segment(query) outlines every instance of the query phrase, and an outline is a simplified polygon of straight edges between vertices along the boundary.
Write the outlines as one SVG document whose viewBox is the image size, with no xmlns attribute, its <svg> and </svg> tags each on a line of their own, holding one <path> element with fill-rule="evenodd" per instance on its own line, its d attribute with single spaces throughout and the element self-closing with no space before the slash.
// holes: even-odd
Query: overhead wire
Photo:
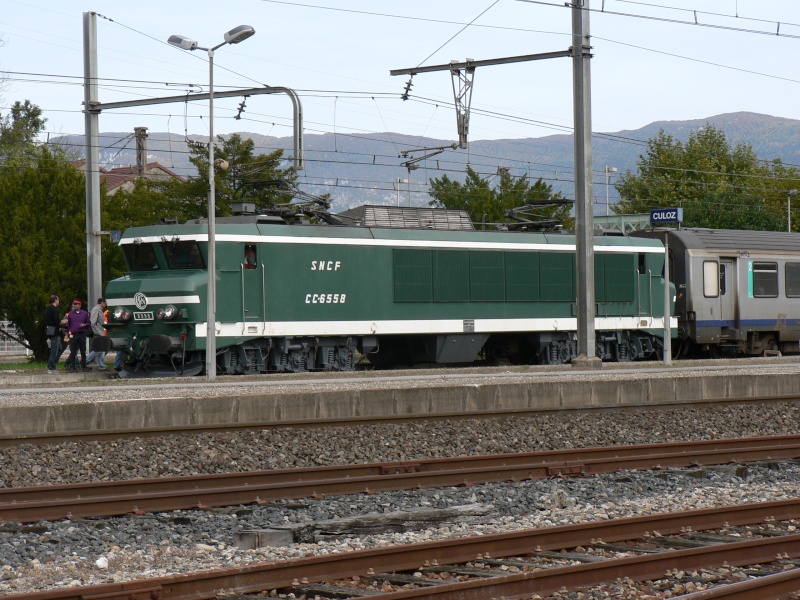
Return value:
<svg viewBox="0 0 800 600">
<path fill-rule="evenodd" d="M 496 118 L 503 118 L 513 122 L 525 122 L 531 124 L 535 124 L 538 126 L 548 126 L 554 129 L 570 132 L 572 128 L 555 124 L 549 124 L 545 125 L 544 122 L 538 121 L 531 119 L 520 118 L 513 115 L 505 115 L 501 113 L 496 113 L 493 111 L 484 111 L 482 114 Z M 631 138 L 627 138 L 623 136 L 619 136 L 613 141 L 620 141 L 624 143 L 633 143 L 641 145 L 648 143 L 642 140 L 638 140 Z M 154 37 L 129 27 L 116 21 L 109 19 L 113 22 L 151 38 L 155 40 Z M 298 3 L 286 2 L 280 2 L 283 4 L 292 4 L 300 6 L 310 6 L 314 8 L 329 8 L 327 7 L 317 7 L 309 5 L 302 5 Z M 400 18 L 399 16 L 393 15 L 387 15 L 379 13 L 365 13 L 366 14 L 373 14 L 381 16 L 390 16 Z M 600 134 L 596 133 L 593 135 L 601 135 L 599 136 L 607 135 L 609 140 L 615 137 L 611 134 Z M 682 57 L 678 55 L 671 55 L 689 60 L 698 60 L 688 57 Z M 712 63 L 707 63 L 724 68 L 731 68 L 724 65 L 719 65 Z M 737 29 L 738 30 L 754 33 L 762 33 L 762 32 Z M 625 45 L 629 45 L 621 42 L 617 42 L 614 40 L 605 40 L 614 43 L 620 43 Z M 648 51 L 661 52 L 645 48 L 641 48 Z M 797 81 L 784 78 L 775 77 L 781 79 L 786 79 L 795 82 Z M 241 74 L 231 71 L 233 74 L 241 75 Z M 604 11 L 610 14 L 618 14 L 616 13 L 611 13 L 608 11 Z M 479 114 L 481 114 L 480 109 L 476 109 Z M 544 2 L 538 2 L 542 4 L 548 4 Z M 162 43 L 166 43 L 160 40 L 156 40 Z M 672 54 L 664 52 L 664 54 L 670 55 Z M 264 1 L 275 1 L 273 0 L 261 0 Z M 253 79 L 249 79 L 252 81 L 257 81 Z M 622 15 L 626 17 L 630 15 Z M 706 61 L 698 61 L 702 63 Z M 146 90 L 150 88 L 142 88 Z M 639 4 L 645 4 L 644 2 Z M 603 39 L 602 37 L 597 39 Z M 566 166 L 561 168 L 567 168 Z"/>
<path fill-rule="evenodd" d="M 800 39 L 800 35 L 780 33 L 780 22 L 776 21 L 766 21 L 776 25 L 776 30 L 775 32 L 712 24 L 700 22 L 696 20 L 691 21 L 631 13 L 609 10 L 604 7 L 600 9 L 582 7 L 579 9 L 589 12 L 633 18 L 684 25 L 738 32 L 772 36 L 793 39 Z M 515 0 L 518 2 L 548 6 L 556 8 L 572 8 L 572 4 L 556 3 L 544 0 Z M 691 11 L 697 14 L 701 11 Z"/>
</svg>

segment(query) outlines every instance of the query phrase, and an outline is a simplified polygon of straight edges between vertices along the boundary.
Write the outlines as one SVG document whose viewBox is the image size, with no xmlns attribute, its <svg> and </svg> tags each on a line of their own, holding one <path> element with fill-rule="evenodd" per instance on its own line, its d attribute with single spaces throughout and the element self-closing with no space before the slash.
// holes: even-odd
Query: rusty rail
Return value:
<svg viewBox="0 0 800 600">
<path fill-rule="evenodd" d="M 755 579 L 688 594 L 681 596 L 681 600 L 710 600 L 714 599 L 735 600 L 761 600 L 768 599 L 777 600 L 788 597 L 792 593 L 800 590 L 800 568 L 795 568 L 784 572 L 760 577 Z"/>
<path fill-rule="evenodd" d="M 318 582 L 372 572 L 377 573 L 416 569 L 427 563 L 443 565 L 465 563 L 479 557 L 501 558 L 528 554 L 536 551 L 572 548 L 601 540 L 608 542 L 636 539 L 656 530 L 663 535 L 679 533 L 689 527 L 695 531 L 756 523 L 772 519 L 779 521 L 800 517 L 800 498 L 785 501 L 757 503 L 713 509 L 705 509 L 497 534 L 319 556 L 128 582 L 103 584 L 16 595 L 14 600 L 205 600 L 213 598 L 223 589 L 228 594 L 244 594 L 291 587 L 299 582 Z M 598 563 L 493 578 L 483 584 L 473 581 L 385 595 L 386 599 L 420 597 L 464 599 L 539 593 L 566 585 L 571 587 L 595 585 L 622 577 L 651 579 L 662 575 L 667 568 L 691 569 L 701 566 L 753 564 L 757 562 L 771 562 L 779 554 L 791 557 L 800 556 L 800 533 L 784 536 L 710 547 L 714 555 L 711 559 L 701 557 L 705 548 L 667 552 L 658 555 L 669 562 L 659 564 L 642 557 L 612 561 L 604 568 Z M 488 590 L 480 585 L 497 586 Z"/>
<path fill-rule="evenodd" d="M 0 488 L 0 521 L 32 522 L 65 518 L 102 516 L 266 502 L 274 500 L 428 487 L 441 487 L 493 482 L 538 479 L 556 476 L 574 476 L 614 472 L 625 469 L 646 469 L 717 464 L 800 457 L 800 436 L 771 436 L 760 438 L 746 438 L 540 452 L 326 467 L 277 470 L 77 484 L 12 488 Z"/>
<path fill-rule="evenodd" d="M 439 600 L 479 600 L 487 598 L 509 598 L 552 593 L 564 587 L 571 589 L 591 587 L 623 578 L 640 581 L 662 577 L 668 569 L 687 570 L 718 567 L 725 564 L 735 566 L 773 562 L 779 553 L 789 557 L 800 556 L 800 533 L 779 538 L 769 538 L 640 556 L 518 574 L 383 594 L 378 595 L 383 600 L 396 600 L 414 598 L 429 598 Z"/>
</svg>

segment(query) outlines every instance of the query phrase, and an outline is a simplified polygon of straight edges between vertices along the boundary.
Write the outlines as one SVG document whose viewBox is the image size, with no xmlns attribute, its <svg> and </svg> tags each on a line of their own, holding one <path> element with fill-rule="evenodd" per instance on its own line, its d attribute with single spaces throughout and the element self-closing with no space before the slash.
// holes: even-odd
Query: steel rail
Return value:
<svg viewBox="0 0 800 600">
<path fill-rule="evenodd" d="M 490 556 L 494 559 L 525 555 L 541 550 L 554 550 L 594 544 L 599 540 L 610 542 L 638 539 L 655 530 L 664 535 L 675 534 L 690 528 L 695 531 L 758 523 L 768 520 L 786 520 L 800 517 L 800 497 L 795 499 L 670 513 L 469 537 L 310 557 L 156 578 L 69 588 L 15 595 L 15 600 L 207 600 L 218 596 L 223 589 L 226 594 L 243 594 L 290 587 L 294 585 L 351 577 L 355 575 L 417 569 L 427 564 L 459 564 Z M 771 562 L 779 553 L 796 557 L 800 552 L 800 533 L 758 543 L 748 561 L 756 554 L 759 561 Z M 723 546 L 728 550 L 718 552 L 715 560 L 739 565 L 746 547 L 738 543 Z M 552 585 L 575 585 L 578 580 L 574 566 L 553 575 Z M 698 565 L 697 550 L 663 553 L 670 557 L 683 557 L 680 564 Z M 537 580 L 534 572 L 505 577 L 510 586 Z M 465 599 L 489 597 L 483 589 L 474 596 L 464 584 L 451 598 Z M 604 577 L 629 576 L 635 563 L 631 562 Z M 653 577 L 660 575 L 653 566 L 635 567 Z M 425 588 L 419 596 L 431 595 L 436 588 Z M 498 595 L 514 596 L 511 586 Z M 587 577 L 580 580 L 582 585 L 592 585 Z M 766 546 L 769 541 L 776 541 L 778 546 Z M 704 567 L 713 563 L 703 560 Z"/>
<path fill-rule="evenodd" d="M 785 572 L 762 576 L 755 579 L 720 586 L 710 589 L 682 595 L 680 600 L 710 600 L 714 599 L 735 600 L 762 600 L 766 599 L 777 600 L 788 597 L 794 592 L 800 591 L 800 568 L 795 568 Z"/>
<path fill-rule="evenodd" d="M 383 600 L 395 600 L 415 598 L 429 598 L 439 600 L 483 600 L 487 598 L 528 598 L 532 594 L 549 594 L 564 588 L 571 590 L 596 586 L 622 578 L 638 581 L 660 578 L 669 570 L 687 570 L 718 567 L 724 565 L 739 566 L 773 562 L 779 554 L 787 558 L 800 556 L 800 533 L 777 538 L 760 539 L 639 556 L 517 574 L 376 595 Z"/>
<path fill-rule="evenodd" d="M 384 463 L 275 470 L 75 484 L 10 488 L 0 488 L 0 520 L 22 522 L 68 518 L 110 516 L 125 514 L 267 502 L 277 500 L 417 488 L 443 487 L 505 481 L 531 480 L 557 476 L 577 476 L 614 472 L 622 470 L 679 467 L 765 460 L 800 458 L 800 436 L 770 436 L 766 437 L 577 449 Z"/>
</svg>

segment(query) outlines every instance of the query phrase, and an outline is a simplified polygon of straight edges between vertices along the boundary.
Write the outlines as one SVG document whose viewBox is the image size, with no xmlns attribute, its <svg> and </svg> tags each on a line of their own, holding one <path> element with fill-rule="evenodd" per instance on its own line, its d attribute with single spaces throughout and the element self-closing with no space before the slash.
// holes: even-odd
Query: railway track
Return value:
<svg viewBox="0 0 800 600">
<path fill-rule="evenodd" d="M 795 520 L 800 518 L 800 499 L 679 512 L 430 542 L 258 564 L 152 579 L 62 589 L 14 596 L 18 600 L 201 600 L 227 595 L 286 593 L 340 597 L 378 596 L 387 600 L 406 598 L 434 598 L 442 600 L 501 597 L 520 598 L 617 582 L 658 581 L 701 569 L 757 565 L 764 579 L 717 590 L 705 590 L 688 598 L 746 598 L 779 598 L 800 587 L 800 539 Z M 722 576 L 699 579 L 704 585 L 726 583 Z M 374 587 L 363 583 L 378 582 Z"/>
<path fill-rule="evenodd" d="M 69 518 L 93 517 L 266 502 L 278 500 L 405 489 L 443 487 L 495 482 L 589 475 L 623 470 L 679 467 L 800 458 L 800 436 L 769 436 L 758 438 L 745 438 L 552 451 L 326 467 L 289 469 L 62 485 L 0 488 L 0 521 L 31 522 Z"/>
</svg>

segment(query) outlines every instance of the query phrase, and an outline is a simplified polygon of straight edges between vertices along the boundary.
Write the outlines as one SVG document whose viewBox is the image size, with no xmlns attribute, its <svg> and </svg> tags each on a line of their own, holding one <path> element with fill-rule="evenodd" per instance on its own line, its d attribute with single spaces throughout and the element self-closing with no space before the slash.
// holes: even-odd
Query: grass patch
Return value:
<svg viewBox="0 0 800 600">
<path fill-rule="evenodd" d="M 21 361 L 15 357 L 14 362 L 6 361 L 0 361 L 0 371 L 27 371 L 46 370 L 47 366 L 47 361 Z"/>
</svg>

